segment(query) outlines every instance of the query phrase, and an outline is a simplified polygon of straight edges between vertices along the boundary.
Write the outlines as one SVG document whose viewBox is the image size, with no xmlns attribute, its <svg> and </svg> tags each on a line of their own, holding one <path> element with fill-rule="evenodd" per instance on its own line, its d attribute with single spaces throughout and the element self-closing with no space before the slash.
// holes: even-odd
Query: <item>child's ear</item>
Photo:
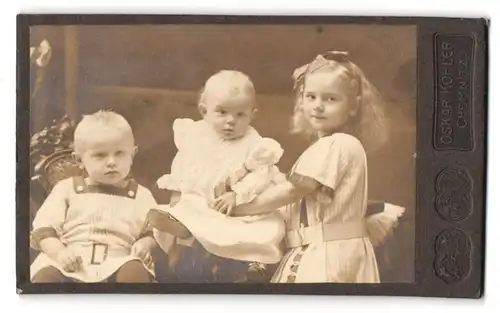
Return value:
<svg viewBox="0 0 500 313">
<path fill-rule="evenodd" d="M 254 119 L 256 116 L 258 112 L 258 109 L 256 108 L 254 108 L 251 114 L 251 118 Z"/>
<path fill-rule="evenodd" d="M 349 113 L 351 117 L 353 117 L 357 115 L 359 108 L 361 104 L 361 97 L 359 96 L 355 97 L 354 106 L 350 113 Z"/>
<path fill-rule="evenodd" d="M 132 155 L 134 158 L 137 153 L 138 151 L 138 146 L 136 146 L 138 145 L 134 146 L 132 154 Z"/>
<path fill-rule="evenodd" d="M 204 116 L 206 115 L 207 111 L 206 107 L 204 103 L 200 103 L 198 106 L 198 109 L 201 115 Z"/>
<path fill-rule="evenodd" d="M 81 159 L 80 154 L 79 156 L 76 152 L 72 152 L 72 157 L 73 157 L 75 161 L 80 162 L 81 162 Z"/>
<path fill-rule="evenodd" d="M 78 165 L 79 168 L 83 170 L 84 168 L 82 162 L 81 156 L 75 152 L 72 152 L 72 156 L 75 161 Z"/>
</svg>

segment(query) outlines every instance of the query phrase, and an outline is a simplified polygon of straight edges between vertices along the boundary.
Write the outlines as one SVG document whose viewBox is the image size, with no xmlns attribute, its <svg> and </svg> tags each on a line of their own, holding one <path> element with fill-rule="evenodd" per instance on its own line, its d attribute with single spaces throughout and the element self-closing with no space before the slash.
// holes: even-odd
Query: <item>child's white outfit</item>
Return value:
<svg viewBox="0 0 500 313">
<path fill-rule="evenodd" d="M 84 282 L 99 282 L 107 279 L 129 260 L 141 260 L 131 254 L 131 247 L 140 237 L 153 234 L 147 225 L 147 212 L 156 206 L 156 202 L 149 190 L 131 180 L 126 188 L 114 188 L 110 186 L 99 186 L 87 185 L 83 177 L 73 177 L 61 181 L 54 187 L 44 203 L 39 209 L 33 222 L 30 245 L 35 249 L 39 249 L 38 242 L 42 239 L 50 237 L 56 237 L 68 248 L 73 250 L 76 254 L 82 257 L 81 270 L 74 272 L 66 272 L 58 262 L 41 252 L 32 264 L 30 269 L 31 279 L 43 268 L 52 266 L 58 269 L 64 276 Z M 145 266 L 154 278 L 154 268 Z"/>
<path fill-rule="evenodd" d="M 260 164 L 238 182 L 233 185 L 232 189 L 237 195 L 237 204 L 247 203 L 272 184 L 285 180 L 285 176 L 276 169 L 275 164 L 281 156 L 282 150 L 278 143 L 268 138 L 263 138 L 251 127 L 242 138 L 235 140 L 223 140 L 215 132 L 210 124 L 203 120 L 178 119 L 173 123 L 174 138 L 178 151 L 172 164 L 171 174 L 163 176 L 158 182 L 158 188 L 181 191 L 181 199 L 174 207 L 159 206 L 184 225 L 208 252 L 221 257 L 244 261 L 254 261 L 264 263 L 278 263 L 283 255 L 279 245 L 284 235 L 284 222 L 278 212 L 246 217 L 229 217 L 213 209 L 216 187 L 227 178 L 233 176 L 235 171 L 241 167 L 245 161 L 254 158 L 255 164 Z M 157 240 L 162 241 L 158 235 Z"/>
<path fill-rule="evenodd" d="M 315 193 L 307 196 L 299 203 L 287 206 L 282 212 L 286 221 L 287 232 L 285 238 L 287 251 L 271 281 L 275 283 L 318 283 L 322 282 L 339 283 L 378 283 L 380 279 L 372 241 L 378 243 L 382 241 L 396 224 L 399 217 L 402 213 L 402 208 L 395 206 L 387 206 L 384 212 L 365 218 L 367 203 L 367 164 L 365 152 L 360 142 L 355 137 L 345 134 L 339 133 L 319 139 L 303 153 L 292 168 L 290 180 L 299 184 L 311 179 L 321 184 L 322 188 Z"/>
</svg>

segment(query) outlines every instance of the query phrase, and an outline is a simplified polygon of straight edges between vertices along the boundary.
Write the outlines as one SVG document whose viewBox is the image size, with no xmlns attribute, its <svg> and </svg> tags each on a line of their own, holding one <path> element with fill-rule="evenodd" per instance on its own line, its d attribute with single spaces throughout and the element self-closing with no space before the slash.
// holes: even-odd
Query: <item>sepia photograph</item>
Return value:
<svg viewBox="0 0 500 313">
<path fill-rule="evenodd" d="M 417 25 L 406 24 L 348 23 L 340 24 L 195 24 L 75 25 L 31 25 L 29 37 L 30 102 L 29 275 L 30 283 L 111 283 L 194 284 L 229 283 L 290 284 L 313 283 L 338 284 L 415 284 L 417 117 Z"/>
</svg>

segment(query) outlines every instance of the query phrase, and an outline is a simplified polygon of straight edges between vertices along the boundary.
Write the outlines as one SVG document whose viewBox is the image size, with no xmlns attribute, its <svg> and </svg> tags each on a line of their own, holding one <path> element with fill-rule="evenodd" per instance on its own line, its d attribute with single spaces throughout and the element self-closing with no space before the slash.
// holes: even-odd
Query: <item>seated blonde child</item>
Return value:
<svg viewBox="0 0 500 313">
<path fill-rule="evenodd" d="M 199 106 L 203 119 L 196 121 L 185 119 L 177 119 L 173 124 L 174 140 L 178 151 L 174 159 L 170 175 L 166 175 L 158 180 L 158 186 L 178 193 L 177 198 L 168 206 L 161 206 L 161 210 L 152 210 L 149 222 L 157 229 L 184 238 L 192 235 L 208 252 L 221 257 L 249 262 L 278 263 L 282 256 L 279 245 L 284 235 L 284 222 L 277 212 L 262 215 L 242 217 L 228 217 L 217 210 L 222 207 L 229 208 L 252 201 L 255 196 L 270 186 L 285 179 L 276 166 L 283 153 L 279 143 L 269 138 L 263 138 L 250 124 L 256 112 L 255 101 L 255 91 L 249 78 L 242 73 L 235 71 L 222 71 L 209 78 L 200 99 Z"/>
<path fill-rule="evenodd" d="M 31 247 L 41 251 L 31 266 L 31 280 L 38 283 L 59 282 L 152 282 L 154 273 L 151 250 L 156 244 L 151 230 L 147 225 L 147 211 L 157 204 L 149 190 L 135 182 L 129 175 L 135 152 L 134 138 L 131 127 L 123 117 L 113 112 L 101 111 L 84 117 L 77 127 L 74 134 L 74 155 L 82 164 L 88 177 L 73 177 L 60 181 L 53 189 L 35 216 L 31 236 Z"/>
</svg>

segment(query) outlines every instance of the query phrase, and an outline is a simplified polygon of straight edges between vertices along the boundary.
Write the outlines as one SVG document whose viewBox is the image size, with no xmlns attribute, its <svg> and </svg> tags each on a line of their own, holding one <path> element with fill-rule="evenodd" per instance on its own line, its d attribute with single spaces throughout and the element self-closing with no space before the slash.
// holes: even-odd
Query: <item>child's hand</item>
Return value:
<svg viewBox="0 0 500 313">
<path fill-rule="evenodd" d="M 73 251 L 67 248 L 64 248 L 57 253 L 56 257 L 56 261 L 62 266 L 65 271 L 70 272 L 75 272 L 80 270 L 81 268 L 82 260 L 81 256 L 76 255 Z"/>
<path fill-rule="evenodd" d="M 135 242 L 132 247 L 131 252 L 132 255 L 138 257 L 143 261 L 145 265 L 149 267 L 152 264 L 153 260 L 151 254 L 151 249 L 154 244 L 152 241 L 154 241 L 154 239 L 150 237 L 143 237 Z"/>
<path fill-rule="evenodd" d="M 214 203 L 215 208 L 217 211 L 227 215 L 230 215 L 232 211 L 236 204 L 236 193 L 234 192 L 227 192 L 221 196 L 216 199 L 215 200 L 215 205 Z"/>
</svg>

